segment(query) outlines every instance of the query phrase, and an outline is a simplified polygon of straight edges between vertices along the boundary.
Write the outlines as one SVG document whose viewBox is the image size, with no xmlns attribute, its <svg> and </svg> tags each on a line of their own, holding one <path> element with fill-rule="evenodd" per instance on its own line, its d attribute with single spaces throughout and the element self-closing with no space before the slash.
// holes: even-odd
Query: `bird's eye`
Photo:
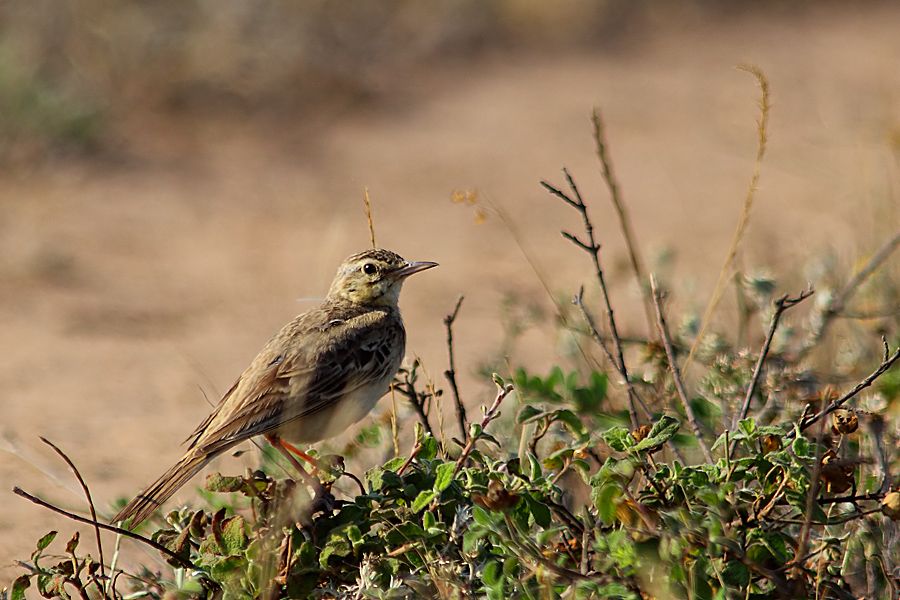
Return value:
<svg viewBox="0 0 900 600">
<path fill-rule="evenodd" d="M 377 269 L 375 265 L 371 263 L 366 263 L 363 267 L 363 272 L 368 275 L 372 275 L 376 273 Z"/>
</svg>

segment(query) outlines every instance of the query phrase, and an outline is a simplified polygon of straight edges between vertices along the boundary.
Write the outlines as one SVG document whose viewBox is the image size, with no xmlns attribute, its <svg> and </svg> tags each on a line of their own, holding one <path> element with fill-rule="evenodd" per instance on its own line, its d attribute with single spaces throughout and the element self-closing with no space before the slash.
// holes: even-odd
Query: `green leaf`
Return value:
<svg viewBox="0 0 900 600">
<path fill-rule="evenodd" d="M 485 527 L 489 528 L 493 526 L 493 520 L 486 510 L 477 505 L 472 507 L 472 512 L 473 520 L 478 524 Z"/>
<path fill-rule="evenodd" d="M 220 493 L 239 492 L 244 486 L 244 478 L 237 476 L 224 476 L 219 473 L 208 474 L 204 487 L 207 491 Z"/>
<path fill-rule="evenodd" d="M 421 460 L 429 460 L 433 459 L 437 456 L 438 448 L 437 440 L 431 434 L 425 434 L 421 440 L 421 449 L 417 456 Z"/>
<path fill-rule="evenodd" d="M 633 445 L 633 441 L 629 434 L 629 431 L 626 427 L 616 426 L 609 429 L 602 434 L 602 437 L 607 444 L 616 451 L 623 452 Z"/>
<path fill-rule="evenodd" d="M 536 523 L 543 528 L 546 528 L 550 526 L 552 518 L 551 513 L 548 507 L 532 494 L 525 494 L 525 499 L 529 509 Z"/>
<path fill-rule="evenodd" d="M 434 492 L 439 493 L 446 489 L 452 483 L 456 466 L 453 462 L 439 464 L 435 471 L 435 475 Z"/>
<path fill-rule="evenodd" d="M 431 503 L 436 496 L 436 492 L 433 490 L 422 490 L 415 499 L 410 509 L 415 513 L 418 513 Z"/>
<path fill-rule="evenodd" d="M 794 439 L 792 443 L 792 449 L 795 454 L 799 457 L 810 457 L 810 445 L 808 440 L 805 437 L 801 436 Z"/>
<path fill-rule="evenodd" d="M 522 407 L 517 416 L 517 423 L 521 424 L 526 423 L 544 414 L 544 411 L 540 408 L 530 404 Z"/>
<path fill-rule="evenodd" d="M 751 418 L 747 418 L 739 421 L 739 430 L 747 436 L 752 436 L 756 429 L 756 425 L 755 421 Z"/>
<path fill-rule="evenodd" d="M 41 551 L 47 548 L 50 544 L 54 540 L 58 533 L 57 531 L 51 531 L 38 540 L 37 545 L 37 550 Z"/>
<path fill-rule="evenodd" d="M 25 590 L 29 588 L 31 584 L 30 577 L 29 575 L 21 575 L 12 583 L 10 600 L 26 600 Z"/>
<path fill-rule="evenodd" d="M 727 563 L 722 571 L 722 577 L 726 584 L 741 589 L 745 589 L 750 580 L 750 573 L 747 567 L 741 562 L 737 560 L 732 560 Z"/>
<path fill-rule="evenodd" d="M 618 486 L 611 484 L 606 484 L 592 490 L 591 496 L 600 518 L 606 525 L 610 525 L 614 523 L 616 516 L 617 500 L 621 494 Z"/>
<path fill-rule="evenodd" d="M 673 417 L 664 414 L 653 426 L 650 432 L 647 436 L 634 446 L 633 451 L 637 452 L 650 451 L 659 448 L 675 435 L 680 426 L 680 422 Z"/>
<path fill-rule="evenodd" d="M 222 536 L 223 552 L 227 555 L 238 555 L 242 553 L 246 547 L 248 542 L 248 538 L 246 532 L 244 519 L 240 516 L 235 516 L 228 520 L 222 529 Z"/>
<path fill-rule="evenodd" d="M 485 566 L 482 575 L 483 582 L 489 587 L 495 587 L 503 581 L 501 564 L 495 560 L 489 560 Z"/>
</svg>

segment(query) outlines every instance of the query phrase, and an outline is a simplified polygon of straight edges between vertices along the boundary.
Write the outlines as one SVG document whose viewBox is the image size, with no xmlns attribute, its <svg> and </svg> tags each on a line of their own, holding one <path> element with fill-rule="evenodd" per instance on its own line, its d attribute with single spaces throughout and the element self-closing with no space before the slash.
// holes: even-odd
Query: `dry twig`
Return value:
<svg viewBox="0 0 900 600">
<path fill-rule="evenodd" d="M 709 463 L 713 464 L 714 460 L 703 437 L 701 429 L 690 403 L 683 381 L 680 374 L 661 303 L 661 299 L 655 276 L 651 274 L 650 279 L 651 292 L 656 314 L 658 330 L 661 336 L 674 381 L 675 387 L 692 430 L 697 440 L 705 459 Z"/>
<path fill-rule="evenodd" d="M 618 217 L 620 225 L 626 244 L 632 269 L 640 290 L 648 326 L 648 333 L 652 332 L 654 328 L 653 312 L 647 293 L 647 278 L 632 225 L 624 203 L 619 185 L 612 168 L 611 159 L 609 155 L 604 123 L 599 109 L 594 108 L 592 115 L 593 132 L 597 155 L 602 167 L 602 174 L 610 193 L 610 197 Z"/>
<path fill-rule="evenodd" d="M 458 299 L 453 311 L 444 318 L 444 322 L 447 334 L 447 342 L 449 367 L 444 373 L 450 385 L 456 408 L 456 412 L 462 440 L 467 440 L 468 428 L 466 412 L 460 397 L 456 376 L 452 327 L 458 315 L 464 296 L 460 295 Z"/>
</svg>

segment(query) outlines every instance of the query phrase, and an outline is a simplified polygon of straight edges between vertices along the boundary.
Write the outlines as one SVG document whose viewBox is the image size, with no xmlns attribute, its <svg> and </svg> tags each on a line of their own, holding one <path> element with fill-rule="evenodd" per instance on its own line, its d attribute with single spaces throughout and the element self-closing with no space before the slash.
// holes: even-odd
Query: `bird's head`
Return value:
<svg viewBox="0 0 900 600">
<path fill-rule="evenodd" d="M 396 306 L 403 283 L 407 277 L 415 273 L 437 266 L 436 262 L 409 262 L 390 250 L 372 249 L 351 256 L 345 260 L 339 268 L 329 291 L 328 298 L 332 300 L 348 301 L 355 304 L 373 306 Z"/>
</svg>

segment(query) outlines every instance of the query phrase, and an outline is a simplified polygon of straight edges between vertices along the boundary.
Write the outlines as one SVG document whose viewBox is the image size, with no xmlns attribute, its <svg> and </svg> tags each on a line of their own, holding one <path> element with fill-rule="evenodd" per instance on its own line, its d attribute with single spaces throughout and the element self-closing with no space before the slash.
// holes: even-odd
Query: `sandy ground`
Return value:
<svg viewBox="0 0 900 600">
<path fill-rule="evenodd" d="M 800 274 L 807 259 L 829 247 L 849 263 L 900 224 L 897 194 L 900 121 L 900 12 L 886 9 L 718 23 L 649 35 L 613 51 L 557 56 L 492 55 L 475 63 L 444 65 L 412 76 L 375 107 L 327 107 L 284 122 L 168 122 L 158 117 L 130 117 L 122 162 L 65 163 L 30 173 L 5 173 L 0 180 L 0 417 L 3 452 L 0 466 L 0 583 L 14 576 L 13 558 L 27 558 L 37 537 L 50 529 L 71 530 L 71 525 L 9 493 L 14 484 L 76 509 L 83 506 L 71 476 L 37 437 L 46 436 L 70 453 L 90 483 L 99 506 L 136 491 L 177 457 L 181 440 L 209 410 L 201 390 L 213 398 L 227 387 L 273 331 L 324 293 L 339 260 L 369 243 L 360 200 L 365 185 L 375 200 L 378 241 L 410 258 L 436 260 L 443 266 L 409 282 L 402 301 L 409 331 L 409 347 L 436 375 L 446 367 L 442 319 L 460 293 L 467 295 L 457 332 L 464 396 L 476 404 L 488 390 L 473 371 L 499 347 L 501 299 L 506 291 L 545 304 L 544 292 L 509 233 L 494 216 L 477 225 L 472 209 L 450 202 L 452 190 L 476 190 L 481 201 L 507 209 L 554 289 L 566 295 L 590 278 L 588 264 L 556 232 L 579 226 L 575 215 L 541 191 L 538 179 L 560 180 L 559 167 L 570 167 L 590 201 L 626 330 L 642 331 L 634 288 L 626 284 L 620 238 L 595 161 L 588 118 L 592 105 L 604 108 L 616 168 L 649 262 L 669 249 L 676 257 L 665 273 L 679 291 L 677 307 L 697 308 L 707 297 L 724 256 L 754 163 L 758 91 L 752 78 L 733 66 L 752 61 L 770 75 L 773 98 L 770 144 L 743 262 Z M 553 352 L 551 337 L 538 332 L 516 357 L 544 369 Z M 241 462 L 220 458 L 218 468 L 237 470 Z M 193 485 L 176 497 L 193 498 Z"/>
</svg>

